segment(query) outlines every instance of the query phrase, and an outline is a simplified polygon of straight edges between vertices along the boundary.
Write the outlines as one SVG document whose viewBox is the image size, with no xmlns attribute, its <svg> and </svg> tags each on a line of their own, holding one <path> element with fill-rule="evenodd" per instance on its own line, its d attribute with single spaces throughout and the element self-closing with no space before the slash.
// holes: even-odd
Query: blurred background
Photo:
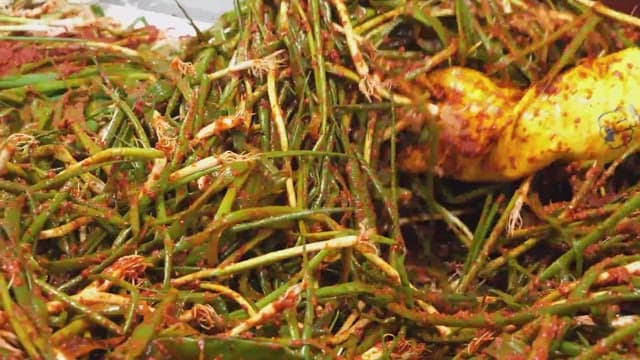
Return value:
<svg viewBox="0 0 640 360">
<path fill-rule="evenodd" d="M 151 24 L 161 28 L 171 28 L 170 33 L 178 36 L 183 35 L 189 35 L 195 33 L 185 18 L 174 0 L 102 0 L 98 1 L 105 11 L 106 14 L 120 21 L 122 25 L 126 26 L 137 20 L 138 18 L 143 17 Z M 189 15 L 195 22 L 198 27 L 205 28 L 211 25 L 220 14 L 233 9 L 234 0 L 183 0 L 179 2 Z"/>
</svg>

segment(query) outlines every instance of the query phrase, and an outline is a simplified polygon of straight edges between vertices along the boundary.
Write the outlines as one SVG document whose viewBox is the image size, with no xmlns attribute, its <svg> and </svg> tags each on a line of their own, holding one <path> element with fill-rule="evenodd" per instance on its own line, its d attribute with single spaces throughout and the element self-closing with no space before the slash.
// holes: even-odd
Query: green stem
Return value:
<svg viewBox="0 0 640 360">
<path fill-rule="evenodd" d="M 605 220 L 597 224 L 596 229 L 580 239 L 576 241 L 573 248 L 564 254 L 544 270 L 540 275 L 540 280 L 546 280 L 550 279 L 556 275 L 561 271 L 568 268 L 570 264 L 575 260 L 577 254 L 583 254 L 587 247 L 597 242 L 614 229 L 617 224 L 626 217 L 635 211 L 640 207 L 640 193 L 633 196 L 615 211 Z"/>
<path fill-rule="evenodd" d="M 157 158 L 164 157 L 164 152 L 153 149 L 127 148 L 109 148 L 101 151 L 79 162 L 72 164 L 52 178 L 41 181 L 29 188 L 33 191 L 47 189 L 83 173 L 91 171 L 110 161 L 119 160 L 123 158 L 127 158 L 133 160 L 152 160 Z"/>
</svg>

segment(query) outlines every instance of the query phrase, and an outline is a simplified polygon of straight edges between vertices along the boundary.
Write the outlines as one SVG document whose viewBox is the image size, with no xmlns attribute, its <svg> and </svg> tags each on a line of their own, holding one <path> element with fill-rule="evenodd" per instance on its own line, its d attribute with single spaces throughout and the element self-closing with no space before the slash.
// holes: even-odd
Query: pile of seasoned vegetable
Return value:
<svg viewBox="0 0 640 360">
<path fill-rule="evenodd" d="M 640 164 L 636 151 L 640 145 L 640 19 L 587 0 L 534 1 L 530 0 L 241 0 L 210 29 L 195 29 L 197 36 L 175 40 L 165 38 L 163 31 L 143 23 L 125 27 L 103 16 L 99 7 L 51 0 L 41 4 L 17 0 L 0 15 L 0 355 L 18 359 L 204 359 L 460 359 L 635 358 L 640 356 Z"/>
</svg>

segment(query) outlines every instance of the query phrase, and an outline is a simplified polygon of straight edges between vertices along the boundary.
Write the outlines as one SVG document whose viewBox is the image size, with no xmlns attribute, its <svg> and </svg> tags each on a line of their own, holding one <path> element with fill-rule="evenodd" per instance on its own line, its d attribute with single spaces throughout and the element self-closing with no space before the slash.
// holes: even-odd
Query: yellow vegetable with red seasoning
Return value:
<svg viewBox="0 0 640 360">
<path fill-rule="evenodd" d="M 436 118 L 439 131 L 435 169 L 444 176 L 466 181 L 503 181 L 517 179 L 534 173 L 555 161 L 591 160 L 612 161 L 640 142 L 640 48 L 633 47 L 593 60 L 586 60 L 562 74 L 549 83 L 535 85 L 524 92 L 511 88 L 500 87 L 482 73 L 468 68 L 452 67 L 434 72 L 429 79 L 441 95 Z M 406 171 L 417 172 L 426 170 L 430 145 L 409 146 L 400 160 L 401 166 Z"/>
</svg>

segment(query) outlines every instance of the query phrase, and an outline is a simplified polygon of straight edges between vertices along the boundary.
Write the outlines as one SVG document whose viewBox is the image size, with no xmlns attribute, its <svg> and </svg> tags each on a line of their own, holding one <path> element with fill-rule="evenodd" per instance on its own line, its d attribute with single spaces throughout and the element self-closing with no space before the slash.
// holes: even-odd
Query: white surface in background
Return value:
<svg viewBox="0 0 640 360">
<path fill-rule="evenodd" d="M 123 27 L 127 27 L 143 17 L 149 25 L 153 25 L 162 30 L 166 30 L 169 36 L 175 36 L 192 35 L 196 32 L 191 26 L 187 19 L 167 14 L 144 10 L 128 5 L 102 5 L 106 16 L 110 17 L 120 22 Z M 211 23 L 194 20 L 194 22 L 198 28 L 205 29 L 209 27 Z M 143 24 L 140 21 L 137 25 Z"/>
<path fill-rule="evenodd" d="M 158 0 L 154 1 L 134 0 L 102 0 L 98 1 L 104 10 L 106 15 L 115 19 L 120 22 L 123 26 L 128 26 L 143 16 L 150 25 L 154 25 L 160 29 L 167 30 L 168 35 L 173 36 L 193 35 L 196 33 L 173 0 Z M 209 27 L 215 20 L 219 16 L 223 13 L 232 9 L 234 0 L 182 0 L 180 3 L 192 19 L 198 28 L 205 29 Z"/>
</svg>

